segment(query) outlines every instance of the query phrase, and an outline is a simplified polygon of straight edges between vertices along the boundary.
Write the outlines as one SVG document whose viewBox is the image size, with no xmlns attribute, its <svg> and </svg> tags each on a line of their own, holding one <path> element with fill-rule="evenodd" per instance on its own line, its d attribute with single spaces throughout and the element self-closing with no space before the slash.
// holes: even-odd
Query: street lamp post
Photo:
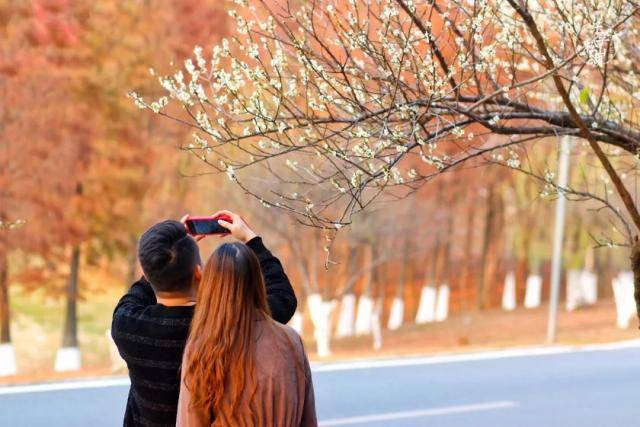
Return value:
<svg viewBox="0 0 640 427">
<path fill-rule="evenodd" d="M 559 189 L 556 202 L 552 265 L 551 274 L 551 287 L 549 307 L 549 313 L 547 333 L 547 342 L 551 344 L 556 341 L 557 319 L 558 305 L 562 267 L 562 260 L 566 207 L 566 195 Z M 572 141 L 568 135 L 561 138 L 558 166 L 558 175 L 557 186 L 561 188 L 567 188 L 569 169 L 569 161 Z"/>
</svg>

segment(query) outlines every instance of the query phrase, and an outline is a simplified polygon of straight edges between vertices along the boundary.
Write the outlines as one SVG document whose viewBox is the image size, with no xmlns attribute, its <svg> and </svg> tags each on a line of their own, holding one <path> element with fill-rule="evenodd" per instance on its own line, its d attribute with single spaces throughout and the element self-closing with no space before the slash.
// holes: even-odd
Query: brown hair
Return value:
<svg viewBox="0 0 640 427">
<path fill-rule="evenodd" d="M 254 385 L 251 394 L 255 392 L 253 353 L 255 343 L 253 337 L 253 332 L 256 316 L 269 317 L 265 286 L 258 259 L 249 247 L 241 243 L 225 243 L 216 249 L 207 262 L 198 291 L 196 308 L 186 347 L 186 357 L 184 367 L 184 380 L 192 396 L 192 406 L 208 414 L 212 421 L 214 415 L 225 417 L 224 413 L 233 414 L 247 385 Z M 231 406 L 228 411 L 220 411 L 222 404 Z M 232 425 L 232 420 L 222 420 Z"/>
</svg>

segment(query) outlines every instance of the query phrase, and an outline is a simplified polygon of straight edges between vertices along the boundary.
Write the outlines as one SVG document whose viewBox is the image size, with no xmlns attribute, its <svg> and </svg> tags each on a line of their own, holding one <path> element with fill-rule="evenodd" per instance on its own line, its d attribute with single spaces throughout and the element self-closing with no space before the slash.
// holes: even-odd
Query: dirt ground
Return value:
<svg viewBox="0 0 640 427">
<path fill-rule="evenodd" d="M 548 311 L 547 305 L 536 309 L 519 308 L 512 312 L 507 312 L 497 309 L 451 316 L 446 322 L 421 325 L 408 323 L 397 331 L 383 331 L 383 347 L 378 350 L 373 350 L 371 336 L 337 339 L 332 342 L 332 356 L 319 360 L 315 353 L 315 345 L 310 335 L 310 323 L 306 323 L 305 340 L 310 359 L 314 361 L 327 361 L 379 357 L 383 358 L 396 356 L 427 355 L 529 346 L 545 345 Z M 593 306 L 568 313 L 562 307 L 559 311 L 557 344 L 574 345 L 617 341 L 640 338 L 636 320 L 628 330 L 619 330 L 615 324 L 615 306 L 612 300 L 604 300 Z M 34 363 L 31 367 L 19 362 L 20 373 L 16 376 L 0 378 L 0 384 L 15 384 L 85 377 L 94 377 L 123 374 L 124 370 L 114 371 L 109 368 L 108 341 L 97 333 L 81 337 L 84 368 L 80 371 L 65 373 L 56 373 L 50 368 L 52 364 Z M 38 341 L 42 344 L 53 344 L 45 333 L 31 324 L 33 334 L 22 334 L 16 341 L 16 347 L 25 348 L 27 339 Z M 51 359 L 55 349 L 46 349 L 47 359 Z M 33 353 L 31 360 L 42 361 Z"/>
<path fill-rule="evenodd" d="M 397 331 L 383 331 L 383 347 L 377 351 L 372 350 L 372 337 L 361 337 L 337 340 L 333 341 L 332 354 L 327 360 L 336 360 L 367 357 L 383 357 L 431 354 L 508 348 L 513 347 L 545 345 L 549 306 L 545 305 L 535 309 L 518 308 L 510 313 L 497 309 L 452 316 L 446 322 L 421 325 L 408 323 Z M 640 338 L 640 333 L 635 319 L 627 331 L 616 328 L 615 303 L 611 300 L 604 300 L 596 305 L 570 312 L 560 308 L 558 317 L 557 344 L 574 345 L 617 341 Z M 316 358 L 312 342 L 307 342 L 310 358 Z"/>
</svg>

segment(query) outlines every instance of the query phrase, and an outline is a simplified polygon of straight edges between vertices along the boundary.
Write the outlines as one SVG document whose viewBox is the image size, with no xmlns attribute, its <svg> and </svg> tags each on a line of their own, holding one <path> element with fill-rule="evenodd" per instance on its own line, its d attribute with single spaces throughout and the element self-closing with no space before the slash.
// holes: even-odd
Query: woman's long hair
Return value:
<svg viewBox="0 0 640 427">
<path fill-rule="evenodd" d="M 192 396 L 192 406 L 208 414 L 211 420 L 222 413 L 233 414 L 247 386 L 253 386 L 254 370 L 253 356 L 255 344 L 253 334 L 256 317 L 269 315 L 265 286 L 258 259 L 249 247 L 240 243 L 225 243 L 215 250 L 207 262 L 198 290 L 197 303 L 186 347 L 186 358 L 183 366 L 185 383 Z M 224 404 L 231 404 L 229 411 L 220 411 L 225 394 Z"/>
</svg>

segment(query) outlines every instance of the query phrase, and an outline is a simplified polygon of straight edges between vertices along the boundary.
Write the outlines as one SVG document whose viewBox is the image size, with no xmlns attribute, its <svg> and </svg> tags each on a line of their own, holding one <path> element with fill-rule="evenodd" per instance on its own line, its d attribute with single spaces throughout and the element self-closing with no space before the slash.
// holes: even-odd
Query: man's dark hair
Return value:
<svg viewBox="0 0 640 427">
<path fill-rule="evenodd" d="M 140 238 L 138 249 L 138 254 L 141 266 L 145 276 L 155 291 L 172 292 L 187 291 L 191 286 L 196 266 L 201 263 L 199 249 L 196 242 L 186 231 L 184 224 L 173 220 L 167 220 L 151 226 Z"/>
</svg>

